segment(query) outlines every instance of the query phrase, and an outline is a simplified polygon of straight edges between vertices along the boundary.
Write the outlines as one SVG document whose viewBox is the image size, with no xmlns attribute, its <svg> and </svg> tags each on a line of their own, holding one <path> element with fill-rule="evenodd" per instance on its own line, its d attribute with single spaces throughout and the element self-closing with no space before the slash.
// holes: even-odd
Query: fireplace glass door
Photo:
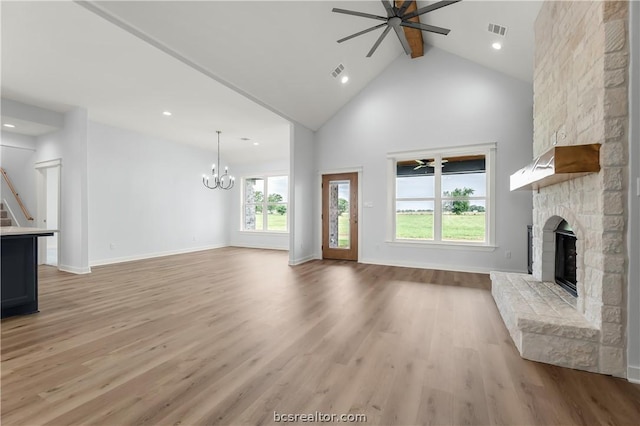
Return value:
<svg viewBox="0 0 640 426">
<path fill-rule="evenodd" d="M 576 236 L 569 226 L 566 221 L 562 221 L 555 232 L 556 241 L 555 268 L 555 275 L 556 283 L 564 288 L 573 295 L 577 297 L 577 276 L 576 278 L 577 265 Z"/>
</svg>

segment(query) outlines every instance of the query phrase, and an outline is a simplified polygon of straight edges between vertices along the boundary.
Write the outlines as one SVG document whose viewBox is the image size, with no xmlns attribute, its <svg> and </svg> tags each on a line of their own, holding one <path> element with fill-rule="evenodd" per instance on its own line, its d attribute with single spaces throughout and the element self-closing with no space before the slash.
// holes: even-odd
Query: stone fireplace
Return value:
<svg viewBox="0 0 640 426">
<path fill-rule="evenodd" d="M 535 25 L 536 50 L 534 78 L 534 158 L 556 145 L 600 144 L 600 171 L 541 188 L 533 194 L 532 275 L 492 273 L 494 298 L 516 345 L 524 358 L 623 377 L 626 373 L 625 348 L 626 243 L 625 236 L 627 220 L 626 185 L 628 170 L 627 158 L 628 88 L 628 3 L 620 1 L 584 2 L 549 2 L 543 5 Z M 575 235 L 575 281 L 577 297 L 556 285 L 558 228 L 565 221 Z"/>
</svg>

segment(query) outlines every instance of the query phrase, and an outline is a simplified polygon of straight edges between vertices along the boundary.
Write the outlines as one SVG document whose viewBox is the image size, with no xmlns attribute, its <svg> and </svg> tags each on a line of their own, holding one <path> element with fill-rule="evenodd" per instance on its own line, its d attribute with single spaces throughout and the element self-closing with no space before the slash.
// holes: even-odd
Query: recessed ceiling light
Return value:
<svg viewBox="0 0 640 426">
<path fill-rule="evenodd" d="M 253 144 L 254 146 L 258 146 L 259 144 L 259 142 L 254 142 Z"/>
<path fill-rule="evenodd" d="M 163 115 L 167 116 L 171 116 L 173 114 L 169 111 L 165 111 L 164 110 Z"/>
<path fill-rule="evenodd" d="M 502 47 L 501 43 L 497 42 L 494 42 L 492 45 L 492 47 L 496 50 L 500 50 Z"/>
<path fill-rule="evenodd" d="M 342 84 L 346 84 L 349 80 L 349 77 L 345 75 L 341 78 L 341 82 Z"/>
<path fill-rule="evenodd" d="M 7 123 L 3 125 L 4 127 L 11 128 L 15 128 L 16 126 L 12 124 Z"/>
</svg>

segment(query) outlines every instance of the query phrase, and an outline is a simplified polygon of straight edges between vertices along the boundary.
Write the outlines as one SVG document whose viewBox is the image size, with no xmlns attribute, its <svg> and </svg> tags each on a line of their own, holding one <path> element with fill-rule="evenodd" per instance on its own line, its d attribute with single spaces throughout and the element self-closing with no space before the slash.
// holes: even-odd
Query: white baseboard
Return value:
<svg viewBox="0 0 640 426">
<path fill-rule="evenodd" d="M 115 258 L 90 261 L 90 266 L 100 266 L 120 263 L 141 260 L 168 256 L 202 251 L 226 247 L 229 246 L 225 244 L 214 244 L 200 247 L 153 253 Z"/>
<path fill-rule="evenodd" d="M 316 259 L 315 255 L 311 255 L 302 258 L 291 261 L 289 263 L 290 266 L 294 266 L 302 264 L 310 261 Z"/>
<path fill-rule="evenodd" d="M 640 384 L 640 367 L 634 366 L 628 366 L 627 371 L 627 379 L 628 381 L 636 384 Z"/>
<path fill-rule="evenodd" d="M 393 261 L 369 259 L 360 259 L 359 263 L 389 266 L 406 267 L 422 269 L 429 269 L 459 272 L 479 273 L 483 273 L 487 274 L 492 271 L 497 270 L 496 268 L 486 267 L 469 267 L 461 265 L 459 266 L 455 266 L 439 264 L 433 264 L 424 262 L 398 261 Z M 502 272 L 525 273 L 527 271 L 521 271 L 499 270 Z"/>
<path fill-rule="evenodd" d="M 91 267 L 81 268 L 64 265 L 58 265 L 58 270 L 75 274 L 87 274 L 91 273 Z"/>
</svg>

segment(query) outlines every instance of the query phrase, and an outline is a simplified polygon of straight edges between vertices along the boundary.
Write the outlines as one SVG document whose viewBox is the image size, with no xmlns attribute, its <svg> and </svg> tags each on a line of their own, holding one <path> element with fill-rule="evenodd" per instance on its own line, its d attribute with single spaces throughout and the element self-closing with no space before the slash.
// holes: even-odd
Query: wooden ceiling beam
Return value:
<svg viewBox="0 0 640 426">
<path fill-rule="evenodd" d="M 411 49 L 411 57 L 413 58 L 422 57 L 424 54 L 424 44 L 422 36 L 422 31 L 417 29 L 411 28 L 403 27 L 404 32 Z M 409 13 L 417 9 L 417 5 L 415 0 L 411 0 L 411 3 L 405 13 Z M 400 8 L 404 2 L 403 0 L 395 0 L 395 6 Z M 420 21 L 419 16 L 416 16 L 408 20 L 410 21 L 419 23 Z"/>
</svg>

